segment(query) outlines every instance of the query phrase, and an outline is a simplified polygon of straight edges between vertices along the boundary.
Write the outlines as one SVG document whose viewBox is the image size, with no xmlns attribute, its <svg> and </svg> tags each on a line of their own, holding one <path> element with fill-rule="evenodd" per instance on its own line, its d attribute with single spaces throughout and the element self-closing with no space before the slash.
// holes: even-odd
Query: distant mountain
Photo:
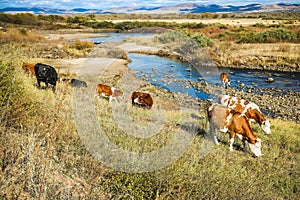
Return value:
<svg viewBox="0 0 300 200">
<path fill-rule="evenodd" d="M 75 8 L 73 9 L 61 9 L 38 7 L 9 7 L 1 9 L 0 8 L 0 12 L 9 13 L 13 13 L 28 12 L 36 14 L 85 14 L 92 13 L 96 14 L 111 13 L 142 13 L 149 14 L 172 13 L 195 13 L 210 12 L 214 13 L 219 12 L 276 12 L 289 11 L 291 12 L 300 11 L 300 4 L 292 4 L 284 3 L 263 5 L 265 4 L 251 4 L 244 6 L 222 5 L 212 4 L 208 5 L 191 3 L 184 3 L 171 6 L 151 7 L 122 7 L 104 10 L 94 9 Z"/>
</svg>

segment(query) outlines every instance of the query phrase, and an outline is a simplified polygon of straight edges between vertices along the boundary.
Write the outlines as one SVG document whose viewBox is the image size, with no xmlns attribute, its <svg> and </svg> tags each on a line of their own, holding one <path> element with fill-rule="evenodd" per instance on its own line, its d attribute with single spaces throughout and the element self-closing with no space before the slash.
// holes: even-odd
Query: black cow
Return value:
<svg viewBox="0 0 300 200">
<path fill-rule="evenodd" d="M 64 82 L 70 84 L 72 88 L 73 87 L 87 87 L 87 83 L 84 81 L 77 79 L 71 78 L 73 79 L 66 78 L 62 78 L 61 77 L 60 82 Z"/>
<path fill-rule="evenodd" d="M 56 86 L 56 81 L 58 80 L 58 76 L 56 70 L 51 66 L 44 64 L 40 63 L 36 63 L 38 64 L 35 64 L 34 69 L 36 76 L 38 86 L 40 89 L 40 82 L 44 82 L 46 85 L 47 88 L 49 83 L 50 84 L 53 85 L 52 90 L 54 92 L 55 92 Z"/>
<path fill-rule="evenodd" d="M 87 87 L 87 83 L 84 81 L 76 79 L 71 79 L 71 83 L 70 81 L 72 87 Z"/>
</svg>

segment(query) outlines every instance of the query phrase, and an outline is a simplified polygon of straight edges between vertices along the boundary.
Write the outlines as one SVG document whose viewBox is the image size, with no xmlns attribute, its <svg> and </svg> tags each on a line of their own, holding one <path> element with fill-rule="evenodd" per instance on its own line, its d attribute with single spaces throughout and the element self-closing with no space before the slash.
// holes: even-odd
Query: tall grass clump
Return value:
<svg viewBox="0 0 300 200">
<path fill-rule="evenodd" d="M 267 43 L 286 42 L 292 42 L 296 40 L 297 40 L 297 35 L 295 32 L 282 28 L 281 28 L 274 30 L 266 31 L 255 33 L 249 32 L 241 35 L 239 40 L 238 43 Z"/>
<path fill-rule="evenodd" d="M 25 94 L 24 86 L 20 80 L 20 73 L 21 67 L 22 63 L 19 59 L 18 51 L 13 49 L 15 48 L 11 45 L 5 45 L 6 48 L 1 49 L 0 55 L 1 53 L 0 68 L 0 95 L 1 105 L 0 103 L 1 109 L 1 117 L 0 122 L 4 125 L 13 126 L 17 125 L 19 120 L 24 118 L 25 115 L 29 114 L 30 111 L 23 107 L 23 106 L 32 104 L 28 98 L 22 100 L 21 96 Z"/>
<path fill-rule="evenodd" d="M 0 50 L 0 158 L 0 199 L 59 199 L 76 198 L 87 196 L 93 187 L 85 182 L 92 179 L 97 174 L 101 174 L 103 168 L 99 165 L 98 161 L 92 158 L 81 144 L 72 121 L 71 108 L 71 88 L 58 83 L 56 95 L 49 90 L 39 90 L 35 85 L 36 81 L 35 78 L 27 77 L 22 71 L 22 61 L 20 52 L 11 44 Z M 94 196 L 103 195 L 98 191 Z"/>
<path fill-rule="evenodd" d="M 164 44 L 169 43 L 180 41 L 183 41 L 192 40 L 198 43 L 201 47 L 205 47 L 212 46 L 214 45 L 214 41 L 210 38 L 201 33 L 194 33 L 187 30 L 183 30 L 185 31 L 169 31 L 163 34 L 162 34 L 158 37 L 157 38 L 158 41 Z"/>
<path fill-rule="evenodd" d="M 44 41 L 45 39 L 45 37 L 41 35 L 34 32 L 28 30 L 24 28 L 9 28 L 3 31 L 0 31 L 0 43 L 19 42 L 21 43 L 26 42 L 37 42 Z"/>
<path fill-rule="evenodd" d="M 90 41 L 88 41 L 76 39 L 75 41 L 71 42 L 65 42 L 63 47 L 64 51 L 71 55 L 76 56 L 81 56 L 86 55 L 90 52 L 91 52 L 94 47 L 94 43 Z"/>
</svg>

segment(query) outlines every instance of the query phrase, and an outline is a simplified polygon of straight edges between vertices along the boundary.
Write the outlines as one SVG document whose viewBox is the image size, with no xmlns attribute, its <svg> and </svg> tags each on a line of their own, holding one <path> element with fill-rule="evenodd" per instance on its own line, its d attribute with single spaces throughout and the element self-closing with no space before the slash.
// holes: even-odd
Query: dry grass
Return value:
<svg viewBox="0 0 300 200">
<path fill-rule="evenodd" d="M 177 23 L 181 24 L 182 23 L 196 23 L 213 24 L 220 23 L 218 24 L 233 25 L 237 26 L 244 25 L 252 25 L 257 23 L 266 24 L 264 25 L 284 24 L 290 20 L 275 20 L 269 19 L 271 20 L 267 20 L 260 18 L 243 18 L 237 19 L 231 18 L 227 18 L 225 19 L 152 19 L 142 20 L 138 19 L 134 20 L 110 20 L 111 22 L 116 23 L 127 21 L 152 22 L 160 22 Z M 300 23 L 297 19 L 296 24 Z"/>
<path fill-rule="evenodd" d="M 90 51 L 94 48 L 94 43 L 89 41 L 84 41 L 77 39 L 75 41 L 71 42 L 65 42 L 63 48 L 64 51 L 73 56 L 87 56 Z"/>
<path fill-rule="evenodd" d="M 213 49 L 212 59 L 222 66 L 238 66 L 245 67 L 258 66 L 262 68 L 268 69 L 268 67 L 279 70 L 287 70 L 284 68 L 288 67 L 290 71 L 299 71 L 299 67 L 298 64 L 300 60 L 300 57 L 298 53 L 300 50 L 300 45 L 298 44 L 285 43 L 267 44 L 262 45 L 260 44 L 237 44 L 230 42 L 224 42 L 219 44 L 219 46 Z"/>
<path fill-rule="evenodd" d="M 138 85 L 140 90 L 147 91 L 153 95 L 155 102 L 154 110 L 159 114 L 152 115 L 150 111 L 132 107 L 128 98 L 117 108 L 122 110 L 124 105 L 127 109 L 128 115 L 135 122 L 129 125 L 145 126 L 156 120 L 163 123 L 163 127 L 159 133 L 150 138 L 146 139 L 128 136 L 128 132 L 124 131 L 114 119 L 112 112 L 114 107 L 104 99 L 95 99 L 94 104 L 99 118 L 98 123 L 104 127 L 105 132 L 112 142 L 127 150 L 138 152 L 147 152 L 155 150 L 170 143 L 180 130 L 187 134 L 193 134 L 193 139 L 186 151 L 165 167 L 152 172 L 136 173 L 121 172 L 107 166 L 94 157 L 84 144 L 78 132 L 79 125 L 75 123 L 73 113 L 74 89 L 64 84 L 58 84 L 57 93 L 53 94 L 51 90 L 40 90 L 35 87 L 35 79 L 25 76 L 21 70 L 22 58 L 26 57 L 21 50 L 16 50 L 15 45 L 7 45 L 1 50 L 0 58 L 0 120 L 0 197 L 4 199 L 298 199 L 300 193 L 299 180 L 299 146 L 300 142 L 299 133 L 300 125 L 293 122 L 275 119 L 271 121 L 272 135 L 264 135 L 258 124 L 253 124 L 253 131 L 262 138 L 263 157 L 253 158 L 251 154 L 242 152 L 242 143 L 236 139 L 233 152 L 228 151 L 228 134 L 220 134 L 221 145 L 215 147 L 205 134 L 207 123 L 203 112 L 204 108 L 197 107 L 178 106 L 178 99 L 172 94 L 166 93 L 144 83 L 136 82 L 131 76 L 123 77 L 119 75 L 105 74 L 101 77 L 97 77 L 97 81 L 113 85 L 119 85 L 127 94 L 133 86 Z M 283 45 L 280 49 L 284 51 L 291 51 L 289 46 Z M 82 112 L 86 112 L 86 107 L 80 107 Z M 121 87 L 124 83 L 129 83 L 128 87 Z"/>
<path fill-rule="evenodd" d="M 45 37 L 43 35 L 27 30 L 23 28 L 18 29 L 16 28 L 8 28 L 8 29 L 4 31 L 0 31 L 0 43 L 5 43 L 13 41 L 16 42 L 37 42 L 44 41 L 45 39 Z"/>
</svg>

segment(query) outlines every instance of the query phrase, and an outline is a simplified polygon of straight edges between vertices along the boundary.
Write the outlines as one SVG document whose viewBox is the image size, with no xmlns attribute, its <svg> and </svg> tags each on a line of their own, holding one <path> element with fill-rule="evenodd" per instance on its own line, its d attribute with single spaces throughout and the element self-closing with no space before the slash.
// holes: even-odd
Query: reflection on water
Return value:
<svg viewBox="0 0 300 200">
<path fill-rule="evenodd" d="M 202 99 L 210 98 L 210 94 L 208 94 L 203 91 L 198 91 L 191 87 L 190 81 L 197 82 L 201 81 L 202 76 L 197 70 L 187 63 L 180 62 L 172 59 L 152 55 L 134 54 L 130 53 L 128 56 L 132 61 L 128 66 L 137 72 L 137 76 L 142 78 L 159 87 L 164 88 L 170 91 L 178 92 Z M 207 71 L 204 77 L 207 83 L 222 86 L 218 75 L 222 72 L 225 72 L 229 74 L 231 79 L 231 87 L 240 89 L 240 85 L 244 85 L 245 90 L 249 88 L 255 92 L 261 92 L 259 88 L 272 88 L 282 90 L 300 91 L 300 73 L 275 72 L 267 71 L 243 69 L 227 69 L 221 68 L 218 73 Z M 265 80 L 271 76 L 275 81 L 272 83 L 266 83 Z"/>
</svg>

